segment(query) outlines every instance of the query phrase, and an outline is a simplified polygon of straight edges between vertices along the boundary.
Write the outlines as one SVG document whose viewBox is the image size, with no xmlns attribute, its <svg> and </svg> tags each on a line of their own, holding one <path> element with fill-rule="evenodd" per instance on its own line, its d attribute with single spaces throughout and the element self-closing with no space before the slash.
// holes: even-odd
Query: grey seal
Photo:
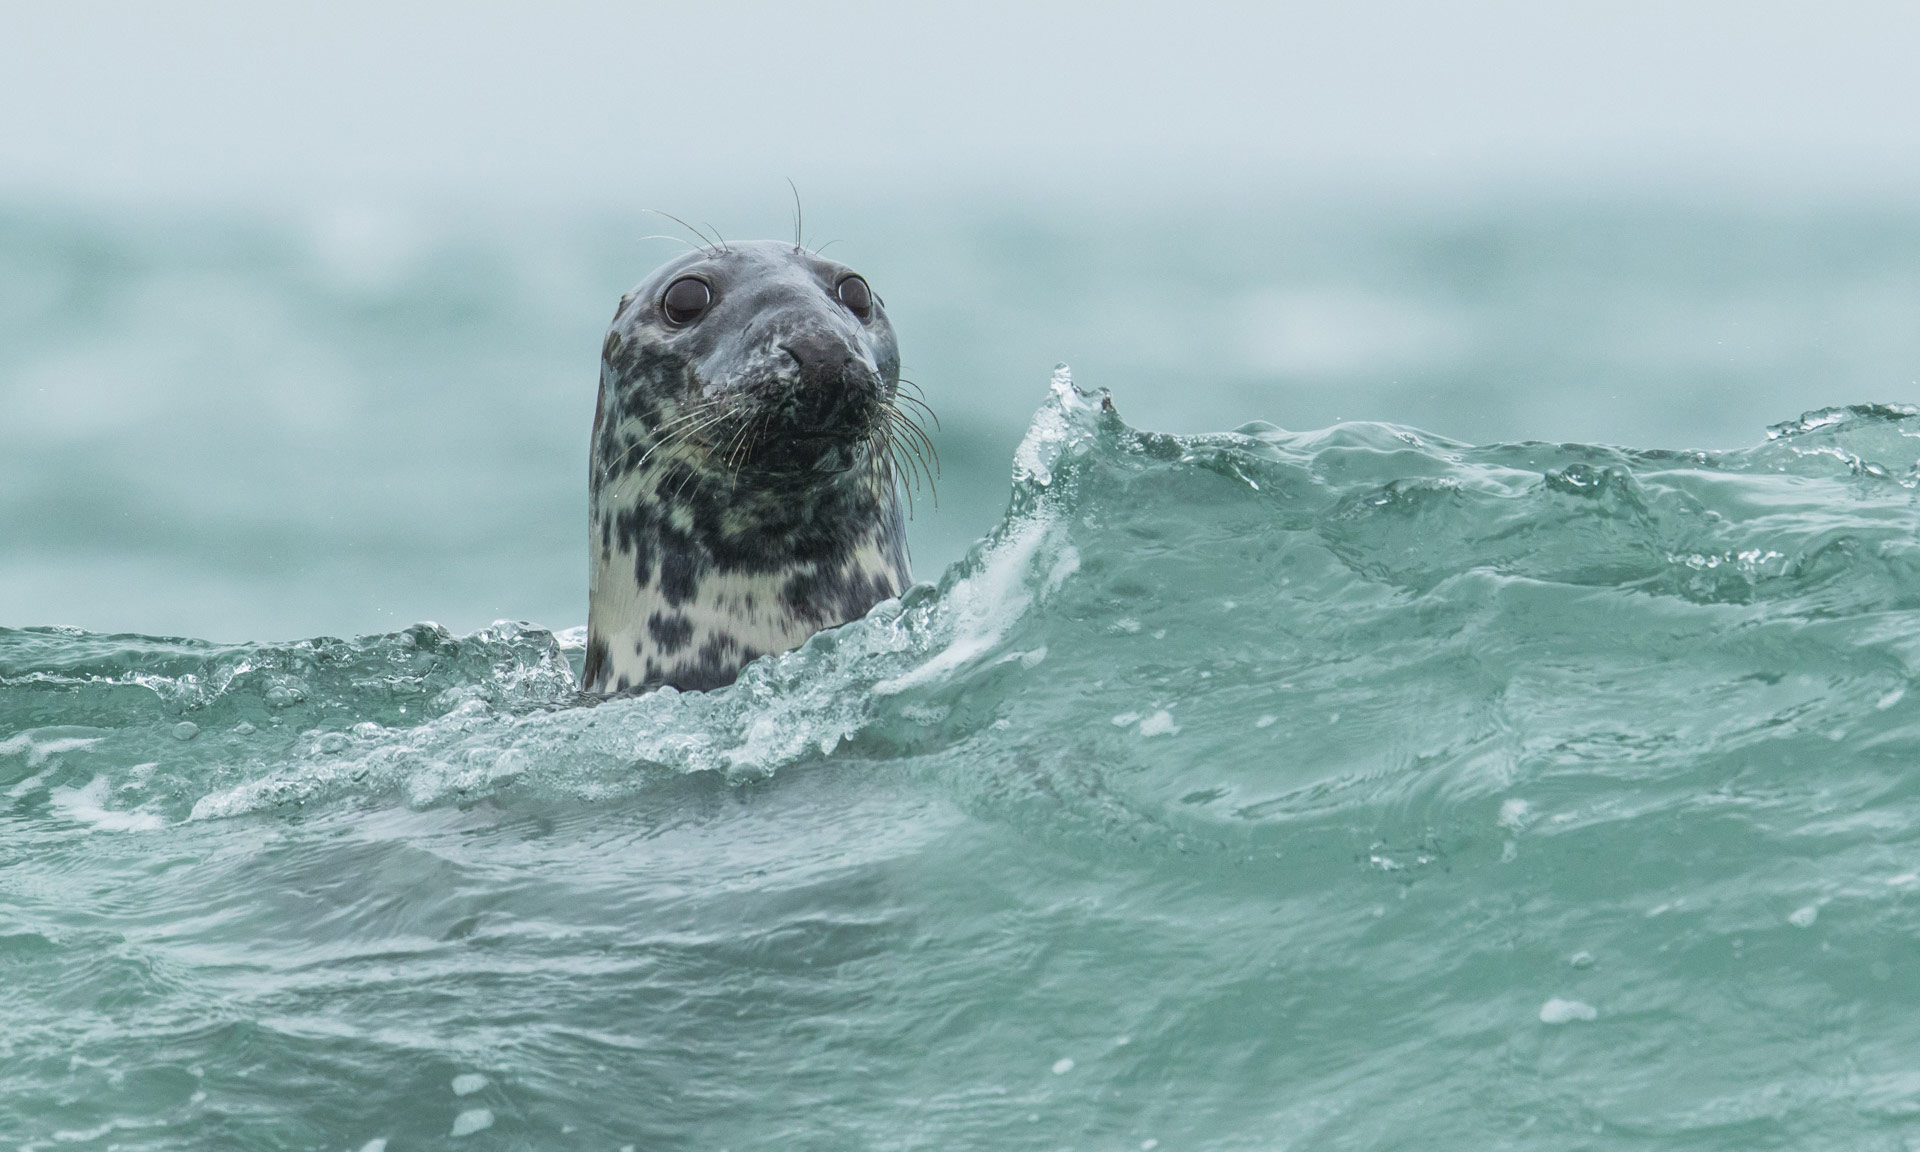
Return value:
<svg viewBox="0 0 1920 1152">
<path fill-rule="evenodd" d="M 601 695 L 670 686 L 686 691 L 722 688 L 756 657 L 797 647 L 815 632 L 859 617 L 912 584 L 901 488 L 931 446 L 904 405 L 920 401 L 902 395 L 898 344 L 881 299 L 854 270 L 793 243 L 716 241 L 663 264 L 621 301 L 604 342 L 590 462 L 590 607 L 583 689 Z"/>
</svg>

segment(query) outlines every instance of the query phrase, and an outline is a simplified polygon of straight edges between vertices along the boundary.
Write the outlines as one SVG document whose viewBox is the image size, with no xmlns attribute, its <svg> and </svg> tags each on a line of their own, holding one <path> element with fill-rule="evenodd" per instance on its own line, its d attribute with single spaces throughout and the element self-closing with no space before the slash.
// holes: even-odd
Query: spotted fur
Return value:
<svg viewBox="0 0 1920 1152">
<path fill-rule="evenodd" d="M 686 690 L 724 687 L 751 659 L 796 647 L 815 632 L 856 618 L 911 583 L 899 486 L 886 446 L 899 387 L 897 342 L 877 296 L 863 321 L 835 293 L 851 270 L 793 245 L 760 242 L 697 250 L 666 264 L 620 303 L 604 344 L 590 467 L 590 614 L 584 688 L 599 693 L 639 691 L 667 684 Z M 671 284 L 691 274 L 711 286 L 713 303 L 698 320 L 676 327 L 665 315 L 660 300 Z"/>
</svg>

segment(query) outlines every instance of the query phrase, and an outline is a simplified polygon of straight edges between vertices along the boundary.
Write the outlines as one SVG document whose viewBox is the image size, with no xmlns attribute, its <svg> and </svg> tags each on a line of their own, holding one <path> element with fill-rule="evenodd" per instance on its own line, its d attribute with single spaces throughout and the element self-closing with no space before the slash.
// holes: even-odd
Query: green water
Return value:
<svg viewBox="0 0 1920 1152">
<path fill-rule="evenodd" d="M 307 265 L 267 248 L 194 273 L 110 243 L 19 224 L 70 293 L 32 322 L 10 317 L 6 620 L 0 633 L 0 1147 L 55 1149 L 1907 1149 L 1920 1143 L 1920 416 L 1897 403 L 1754 412 L 1759 403 L 1898 399 L 1913 282 L 1899 222 L 1747 223 L 1748 265 L 1710 276 L 1704 260 L 1607 243 L 1607 217 L 1487 222 L 1507 271 L 1486 274 L 1480 320 L 1444 340 L 1412 308 L 1435 314 L 1470 297 L 1458 253 L 1420 264 L 1424 245 L 1456 224 L 1346 225 L 1290 273 L 1312 282 L 1341 250 L 1381 270 L 1346 299 L 1284 288 L 1277 321 L 1253 304 L 1258 333 L 1317 316 L 1261 367 L 1226 365 L 1225 337 L 1194 341 L 1160 312 L 1210 298 L 1153 275 L 1100 279 L 1097 249 L 1015 232 L 1037 268 L 1075 268 L 1104 286 L 1095 308 L 1072 287 L 983 348 L 958 313 L 929 307 L 919 335 L 949 412 L 942 511 L 915 522 L 923 588 L 714 692 L 579 704 L 576 561 L 583 437 L 546 426 L 574 380 L 537 353 L 573 329 L 580 268 L 458 262 L 368 281 L 371 304 L 316 273 L 274 290 L 233 287 Z M 1082 385 L 1132 380 L 1106 404 L 1042 370 L 1009 383 L 1049 316 L 1071 344 L 1126 286 L 1152 283 Z M 1720 345 L 1626 340 L 1627 317 L 1699 318 L 1724 296 Z M 103 630 L 141 612 L 266 641 L 162 639 Z M 1417 418 L 1299 432 L 1225 414 L 1257 400 L 1289 427 L 1400 405 Z M 1210 376 L 1173 373 L 1129 346 L 1211 348 Z M 1218 310 L 1264 265 L 1220 240 Z M 150 296 L 118 300 L 134 336 L 106 330 L 82 302 L 103 308 L 127 282 L 159 276 Z M 240 310 L 262 326 L 257 346 L 192 335 Z M 359 638 L 286 641 L 299 621 L 366 621 Z M 1414 351 L 1336 353 L 1335 330 L 1399 339 Z M 1703 401 L 1716 381 L 1750 380 L 1738 413 Z M 550 312 L 489 326 L 545 284 Z M 1720 452 L 1601 447 L 1733 438 Z M 382 628 L 373 607 L 454 622 Z M 497 601 L 527 623 L 474 630 Z M 523 484 L 550 452 L 567 476 Z M 64 380 L 93 403 L 32 390 Z"/>
</svg>

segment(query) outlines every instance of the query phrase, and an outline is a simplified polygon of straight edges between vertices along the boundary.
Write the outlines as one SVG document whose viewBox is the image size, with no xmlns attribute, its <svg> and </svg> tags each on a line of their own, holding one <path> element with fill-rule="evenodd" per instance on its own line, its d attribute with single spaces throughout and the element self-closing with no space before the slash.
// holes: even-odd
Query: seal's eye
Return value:
<svg viewBox="0 0 1920 1152">
<path fill-rule="evenodd" d="M 849 275 L 840 281 L 836 288 L 836 295 L 840 302 L 864 322 L 871 319 L 873 299 L 868 283 L 858 275 Z"/>
<path fill-rule="evenodd" d="M 712 304 L 712 291 L 706 283 L 696 277 L 689 276 L 674 281 L 668 288 L 662 298 L 662 310 L 669 322 L 676 326 L 683 326 L 697 320 Z"/>
</svg>

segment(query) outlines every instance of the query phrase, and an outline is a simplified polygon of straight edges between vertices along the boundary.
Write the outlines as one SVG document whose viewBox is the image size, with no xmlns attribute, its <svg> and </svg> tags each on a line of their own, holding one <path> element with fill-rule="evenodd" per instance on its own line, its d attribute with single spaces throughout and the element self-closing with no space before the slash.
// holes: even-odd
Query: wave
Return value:
<svg viewBox="0 0 1920 1152">
<path fill-rule="evenodd" d="M 1471 446 L 1391 424 L 1357 423 L 1298 433 L 1259 423 L 1211 436 L 1154 435 L 1127 426 L 1107 395 L 1080 392 L 1063 368 L 1015 457 L 1011 503 L 1001 524 L 943 578 L 782 656 L 757 662 L 729 689 L 588 702 L 576 694 L 581 635 L 506 622 L 465 637 L 428 624 L 381 636 L 242 646 L 42 628 L 0 630 L 0 791 L 16 805 L 119 833 L 310 805 L 398 800 L 417 806 L 525 796 L 576 802 L 633 794 L 693 772 L 746 782 L 831 756 L 936 773 L 962 802 L 1056 837 L 1252 857 L 1300 851 L 1299 832 L 1361 805 L 1387 833 L 1377 866 L 1390 871 L 1433 864 L 1438 833 L 1470 807 L 1504 804 L 1501 840 L 1627 818 L 1738 778 L 1750 785 L 1839 754 L 1879 763 L 1917 750 L 1911 638 L 1920 634 L 1920 413 L 1890 404 L 1826 409 L 1774 427 L 1762 445 L 1722 454 L 1537 443 Z M 1556 796 L 1550 828 L 1515 788 Z"/>
</svg>

